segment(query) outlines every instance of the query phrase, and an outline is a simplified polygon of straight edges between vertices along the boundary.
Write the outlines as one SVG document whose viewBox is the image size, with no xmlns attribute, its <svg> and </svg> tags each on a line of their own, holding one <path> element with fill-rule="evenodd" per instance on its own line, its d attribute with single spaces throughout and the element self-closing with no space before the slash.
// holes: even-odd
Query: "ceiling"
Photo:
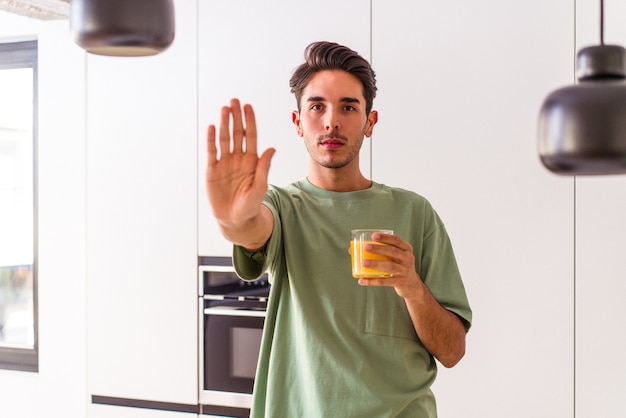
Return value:
<svg viewBox="0 0 626 418">
<path fill-rule="evenodd" d="M 4 11 L 42 20 L 50 20 L 67 19 L 69 15 L 69 0 L 0 0 L 0 11 Z"/>
</svg>

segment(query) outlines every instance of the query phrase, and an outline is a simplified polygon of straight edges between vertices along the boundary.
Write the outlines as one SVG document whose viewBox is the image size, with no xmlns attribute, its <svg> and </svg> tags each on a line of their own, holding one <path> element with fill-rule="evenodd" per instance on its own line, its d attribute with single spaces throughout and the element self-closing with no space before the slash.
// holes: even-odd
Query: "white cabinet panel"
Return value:
<svg viewBox="0 0 626 418">
<path fill-rule="evenodd" d="M 176 1 L 177 32 L 174 44 L 161 55 L 141 58 L 120 58 L 89 56 L 87 64 L 87 135 L 88 349 L 88 381 L 90 394 L 192 404 L 197 403 L 197 192 L 197 115 L 196 2 Z"/>
<path fill-rule="evenodd" d="M 429 199 L 443 218 L 452 239 L 474 312 L 474 325 L 468 336 L 466 358 L 452 370 L 442 370 L 434 388 L 441 416 L 452 417 L 473 416 L 485 418 L 568 417 L 573 415 L 574 252 L 573 217 L 574 187 L 572 179 L 553 176 L 540 165 L 536 149 L 536 123 L 542 100 L 556 87 L 573 81 L 574 4 L 566 0 L 507 2 L 493 0 L 420 2 L 373 0 L 372 58 L 379 81 L 379 94 L 374 106 L 379 110 L 379 122 L 374 131 L 372 172 L 374 180 L 416 191 Z"/>
<path fill-rule="evenodd" d="M 85 157 L 86 145 L 84 138 L 85 124 L 85 54 L 69 39 L 67 22 L 57 21 L 45 24 L 38 37 L 38 65 L 39 69 L 38 94 L 38 199 L 38 293 L 39 373 L 29 377 L 21 376 L 29 383 L 25 389 L 29 397 L 21 406 L 33 404 L 34 413 L 28 417 L 54 416 L 83 416 L 85 411 L 86 322 L 86 216 L 85 209 L 86 177 Z M 4 394 L 0 413 L 4 417 L 20 417 L 18 413 L 5 413 L 1 409 L 20 395 L 18 387 L 13 385 L 6 391 L 0 390 Z"/>
<path fill-rule="evenodd" d="M 270 0 L 261 2 L 252 0 L 211 1 L 200 0 L 199 7 L 199 86 L 199 205 L 199 255 L 221 256 L 232 254 L 231 246 L 220 234 L 211 213 L 205 193 L 204 174 L 206 163 L 206 129 L 209 124 L 219 125 L 220 108 L 235 97 L 254 106 L 258 125 L 260 153 L 269 147 L 277 148 L 270 171 L 270 183 L 282 186 L 305 177 L 308 170 L 308 155 L 291 122 L 291 112 L 296 109 L 296 102 L 289 88 L 289 79 L 293 70 L 303 61 L 303 50 L 310 42 L 324 40 L 342 43 L 358 51 L 366 57 L 370 58 L 370 0 L 350 0 L 344 1 L 322 0 L 308 5 L 287 0 Z M 369 148 L 363 150 L 361 157 L 365 172 L 369 173 Z"/>
</svg>

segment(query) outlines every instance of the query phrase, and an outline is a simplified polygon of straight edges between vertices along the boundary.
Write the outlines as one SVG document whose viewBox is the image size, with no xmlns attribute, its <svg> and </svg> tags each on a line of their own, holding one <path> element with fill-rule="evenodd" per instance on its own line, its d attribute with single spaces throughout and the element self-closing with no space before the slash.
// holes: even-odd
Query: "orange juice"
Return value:
<svg viewBox="0 0 626 418">
<path fill-rule="evenodd" d="M 390 258 L 369 252 L 364 250 L 364 246 L 367 244 L 378 245 L 387 245 L 378 242 L 370 241 L 364 241 L 352 240 L 351 245 L 352 275 L 356 278 L 388 278 L 392 275 L 388 272 L 362 266 L 362 260 L 390 260 Z"/>
</svg>

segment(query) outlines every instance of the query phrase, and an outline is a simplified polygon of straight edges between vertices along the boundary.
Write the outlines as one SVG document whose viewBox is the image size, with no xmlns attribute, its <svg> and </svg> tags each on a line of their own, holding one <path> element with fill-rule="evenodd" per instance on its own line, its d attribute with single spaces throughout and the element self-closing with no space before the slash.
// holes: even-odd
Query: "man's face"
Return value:
<svg viewBox="0 0 626 418">
<path fill-rule="evenodd" d="M 302 95 L 299 112 L 294 112 L 292 117 L 299 136 L 303 137 L 308 151 L 312 159 L 321 166 L 328 168 L 342 168 L 352 163 L 358 165 L 358 157 L 364 136 L 371 136 L 373 127 L 377 120 L 377 114 L 374 110 L 367 116 L 365 112 L 366 104 L 363 95 L 361 82 L 354 76 L 346 72 L 337 70 L 328 70 L 316 73 L 311 79 L 305 88 Z"/>
</svg>

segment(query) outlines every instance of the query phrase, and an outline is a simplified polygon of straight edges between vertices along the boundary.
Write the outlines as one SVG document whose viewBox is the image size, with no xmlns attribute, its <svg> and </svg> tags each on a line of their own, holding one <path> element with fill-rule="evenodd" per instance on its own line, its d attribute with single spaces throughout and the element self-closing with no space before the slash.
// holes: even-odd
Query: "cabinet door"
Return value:
<svg viewBox="0 0 626 418">
<path fill-rule="evenodd" d="M 199 220 L 199 255 L 216 256 L 230 255 L 233 247 L 220 235 L 209 207 L 205 192 L 204 171 L 206 164 L 206 129 L 209 124 L 219 125 L 220 108 L 235 97 L 254 106 L 259 132 L 259 153 L 272 146 L 277 149 L 270 171 L 269 183 L 282 186 L 306 177 L 308 168 L 308 154 L 291 121 L 291 112 L 297 108 L 294 96 L 290 93 L 289 82 L 292 72 L 303 60 L 303 49 L 312 41 L 327 40 L 344 44 L 370 58 L 370 0 L 349 0 L 343 1 L 323 0 L 304 6 L 288 0 L 270 0 L 261 2 L 253 0 L 240 0 L 217 2 L 200 0 L 199 19 L 201 23 L 199 30 L 199 180 L 198 184 Z M 360 159 L 365 173 L 369 173 L 369 148 L 365 146 Z"/>
<path fill-rule="evenodd" d="M 414 190 L 430 200 L 443 219 L 452 240 L 474 313 L 474 324 L 467 337 L 467 355 L 453 370 L 442 369 L 434 388 L 441 416 L 498 418 L 563 417 L 573 416 L 573 179 L 554 176 L 541 167 L 536 150 L 536 124 L 541 103 L 551 90 L 572 82 L 573 32 L 574 5 L 562 0 L 513 2 L 447 0 L 428 2 L 373 0 L 372 62 L 379 78 L 379 94 L 375 106 L 379 111 L 379 122 L 373 133 L 373 180 Z M 520 392 L 529 401 L 520 403 Z"/>
<path fill-rule="evenodd" d="M 197 122 L 195 5 L 187 1 L 176 1 L 176 38 L 173 45 L 161 55 L 139 58 L 87 56 L 87 161 L 88 371 L 89 392 L 96 395 L 197 404 L 197 281 L 196 182 Z"/>
</svg>

